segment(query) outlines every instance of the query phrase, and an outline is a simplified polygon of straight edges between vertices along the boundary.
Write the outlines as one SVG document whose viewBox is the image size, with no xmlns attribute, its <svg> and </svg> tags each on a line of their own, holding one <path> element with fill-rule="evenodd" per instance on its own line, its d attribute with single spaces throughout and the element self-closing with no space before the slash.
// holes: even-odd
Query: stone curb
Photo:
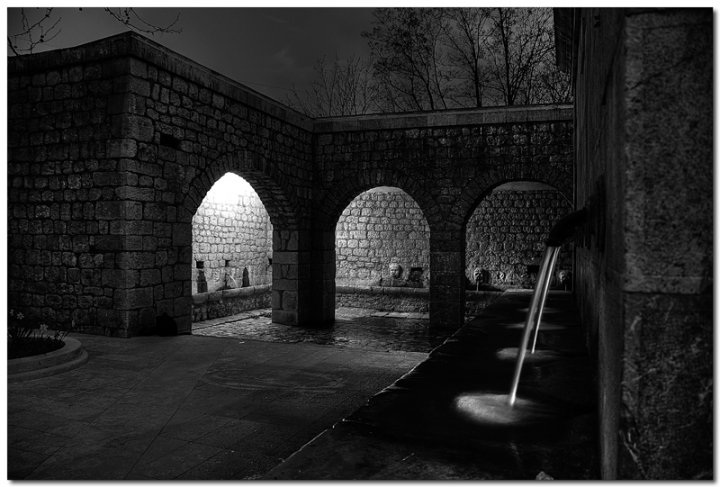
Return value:
<svg viewBox="0 0 720 487">
<path fill-rule="evenodd" d="M 29 380 L 53 375 L 73 369 L 85 363 L 88 359 L 88 355 L 81 343 L 77 339 L 66 337 L 64 339 L 65 345 L 61 348 L 45 354 L 8 360 L 8 382 L 15 382 Z"/>
</svg>

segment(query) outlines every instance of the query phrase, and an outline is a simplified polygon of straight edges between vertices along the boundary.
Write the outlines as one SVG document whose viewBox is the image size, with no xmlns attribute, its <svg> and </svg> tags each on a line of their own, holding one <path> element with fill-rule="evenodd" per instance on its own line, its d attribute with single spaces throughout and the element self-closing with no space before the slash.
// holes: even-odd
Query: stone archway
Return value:
<svg viewBox="0 0 720 487">
<path fill-rule="evenodd" d="M 271 301 L 273 322 L 288 324 L 299 324 L 300 301 L 298 297 L 299 279 L 304 277 L 300 265 L 298 242 L 299 238 L 298 221 L 296 213 L 297 206 L 284 188 L 265 173 L 246 155 L 242 156 L 229 156 L 216 161 L 204 172 L 198 175 L 188 184 L 187 191 L 183 196 L 173 236 L 173 251 L 181 257 L 181 262 L 186 263 L 187 271 L 175 276 L 175 281 L 182 285 L 182 300 L 175 302 L 173 312 L 187 324 L 178 332 L 189 333 L 191 324 L 183 317 L 191 315 L 191 298 L 190 273 L 192 253 L 192 218 L 209 189 L 226 173 L 236 174 L 246 180 L 255 191 L 265 207 L 273 227 L 272 244 L 272 294 Z"/>
<path fill-rule="evenodd" d="M 466 286 L 466 314 L 473 316 L 491 301 L 495 293 L 509 289 L 519 288 L 529 289 L 533 288 L 549 231 L 558 220 L 572 211 L 572 205 L 565 195 L 555 187 L 547 183 L 530 180 L 517 180 L 497 184 L 484 192 L 465 220 L 465 263 L 464 274 Z M 565 248 L 561 252 L 555 268 L 555 274 L 573 272 L 573 251 Z"/>
<path fill-rule="evenodd" d="M 323 307 L 326 311 L 326 322 L 331 322 L 334 318 L 336 283 L 335 284 L 336 266 L 335 231 L 337 222 L 343 211 L 357 195 L 374 187 L 385 186 L 398 188 L 408 195 L 417 205 L 427 222 L 430 232 L 429 292 L 430 296 L 430 314 L 431 326 L 447 328 L 445 322 L 447 317 L 444 311 L 450 308 L 450 303 L 458 300 L 448 300 L 445 292 L 448 287 L 444 284 L 447 279 L 446 258 L 443 244 L 437 243 L 452 240 L 445 235 L 445 223 L 439 206 L 430 195 L 430 191 L 404 172 L 381 168 L 376 168 L 354 173 L 354 177 L 344 179 L 324 192 L 320 200 L 325 204 L 316 211 L 319 228 L 316 232 L 317 246 L 322 252 L 320 259 L 323 264 L 320 269 L 324 300 Z"/>
<path fill-rule="evenodd" d="M 336 303 L 343 307 L 376 309 L 382 311 L 427 313 L 430 270 L 429 245 L 430 227 L 420 207 L 409 194 L 397 187 L 378 186 L 358 194 L 341 213 L 336 226 Z M 392 276 L 390 270 L 391 266 L 395 270 Z"/>
<path fill-rule="evenodd" d="M 272 224 L 268 213 L 258 195 L 249 183 L 237 174 L 230 172 L 222 176 L 211 188 L 194 215 L 192 225 L 192 246 L 193 252 L 191 268 L 192 276 L 193 322 L 233 315 L 246 311 L 270 308 L 272 269 Z"/>
</svg>

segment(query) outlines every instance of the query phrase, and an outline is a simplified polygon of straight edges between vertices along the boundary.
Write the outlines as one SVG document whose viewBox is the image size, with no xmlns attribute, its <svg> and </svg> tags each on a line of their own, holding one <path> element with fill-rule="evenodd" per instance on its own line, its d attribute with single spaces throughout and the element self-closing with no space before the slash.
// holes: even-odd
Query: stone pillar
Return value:
<svg viewBox="0 0 720 487">
<path fill-rule="evenodd" d="M 430 328 L 437 330 L 455 330 L 461 327 L 464 321 L 465 296 L 464 289 L 465 243 L 465 232 L 456 228 L 446 228 L 439 231 L 431 231 L 430 244 Z"/>
<path fill-rule="evenodd" d="M 143 328 L 154 328 L 158 317 L 166 315 L 174 320 L 178 334 L 190 334 L 192 330 L 192 224 L 190 219 L 173 222 L 155 222 L 154 228 L 153 241 L 171 243 L 165 246 L 159 244 L 155 247 L 149 246 L 146 258 L 149 268 L 140 271 L 140 283 L 151 300 L 150 305 L 141 311 L 139 324 Z"/>
<path fill-rule="evenodd" d="M 304 326 L 322 326 L 334 320 L 334 232 L 313 233 L 306 230 L 287 230 L 273 229 L 272 322 L 282 324 Z"/>
<path fill-rule="evenodd" d="M 335 320 L 335 283 L 336 265 L 335 242 L 335 229 L 314 232 L 313 251 L 312 257 L 313 263 L 312 269 L 313 271 L 311 293 L 312 297 L 309 317 L 312 322 L 312 326 L 330 326 Z"/>
<path fill-rule="evenodd" d="M 281 324 L 298 325 L 298 284 L 300 273 L 301 258 L 299 248 L 299 232 L 295 230 L 283 230 L 275 226 L 273 230 L 272 282 L 272 296 L 271 300 L 272 312 L 272 322 Z"/>
</svg>

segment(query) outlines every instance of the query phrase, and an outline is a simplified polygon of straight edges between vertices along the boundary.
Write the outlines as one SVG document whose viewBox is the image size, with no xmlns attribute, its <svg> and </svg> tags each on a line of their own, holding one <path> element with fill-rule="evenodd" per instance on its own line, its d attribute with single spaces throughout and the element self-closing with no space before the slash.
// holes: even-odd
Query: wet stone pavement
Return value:
<svg viewBox="0 0 720 487">
<path fill-rule="evenodd" d="M 525 316 L 530 299 L 530 292 L 507 292 L 495 303 L 433 351 L 428 358 L 392 385 L 374 396 L 367 404 L 321 435 L 263 477 L 278 480 L 470 480 L 475 479 L 512 480 L 553 479 L 562 480 L 590 480 L 599 478 L 598 468 L 596 411 L 592 367 L 586 352 L 578 316 L 568 292 L 550 292 L 535 355 L 530 355 L 523 368 L 516 406 L 509 408 L 507 400 Z"/>
<path fill-rule="evenodd" d="M 440 344 L 447 338 L 448 334 L 434 334 L 429 331 L 428 313 L 394 312 L 377 311 L 370 309 L 342 307 L 336 310 L 336 319 L 334 324 L 327 328 L 304 328 L 272 323 L 270 309 L 249 311 L 237 315 L 198 322 L 193 324 L 193 334 L 207 336 L 266 341 L 280 343 L 297 343 L 301 342 L 377 351 L 390 351 L 429 352 Z"/>
</svg>

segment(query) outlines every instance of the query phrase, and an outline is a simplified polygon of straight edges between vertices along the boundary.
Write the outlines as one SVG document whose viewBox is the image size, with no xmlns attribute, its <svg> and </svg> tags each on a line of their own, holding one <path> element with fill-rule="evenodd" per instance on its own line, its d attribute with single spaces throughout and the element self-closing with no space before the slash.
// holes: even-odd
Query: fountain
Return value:
<svg viewBox="0 0 720 487">
<path fill-rule="evenodd" d="M 552 407 L 527 399 L 518 399 L 517 394 L 523 364 L 526 359 L 530 336 L 534 335 L 530 354 L 534 356 L 543 309 L 547 296 L 554 266 L 561 246 L 572 238 L 577 227 L 585 221 L 587 210 L 583 209 L 570 214 L 558 221 L 552 229 L 546 243 L 546 249 L 526 318 L 520 345 L 516 353 L 516 362 L 509 394 L 483 393 L 464 394 L 456 399 L 456 408 L 474 421 L 487 424 L 504 425 L 542 421 L 553 414 Z M 553 359 L 553 353 L 541 353 L 535 363 Z"/>
<path fill-rule="evenodd" d="M 510 391 L 507 402 L 510 407 L 514 406 L 517 399 L 517 391 L 523 364 L 527 351 L 530 335 L 534 330 L 534 335 L 531 354 L 535 352 L 536 343 L 539 331 L 543 308 L 547 297 L 550 281 L 561 245 L 571 239 L 576 229 L 586 218 L 586 210 L 582 209 L 564 217 L 551 229 L 549 237 L 546 243 L 546 251 L 543 258 L 536 285 L 528 312 L 515 367 Z"/>
<path fill-rule="evenodd" d="M 517 360 L 510 392 L 508 400 L 508 404 L 512 406 L 515 404 L 521 371 L 527 350 L 529 339 L 532 332 L 535 331 L 531 353 L 534 353 L 543 309 L 547 295 L 550 280 L 560 247 L 548 245 L 545 252 L 530 306 L 527 315 L 520 346 L 518 350 Z"/>
</svg>

